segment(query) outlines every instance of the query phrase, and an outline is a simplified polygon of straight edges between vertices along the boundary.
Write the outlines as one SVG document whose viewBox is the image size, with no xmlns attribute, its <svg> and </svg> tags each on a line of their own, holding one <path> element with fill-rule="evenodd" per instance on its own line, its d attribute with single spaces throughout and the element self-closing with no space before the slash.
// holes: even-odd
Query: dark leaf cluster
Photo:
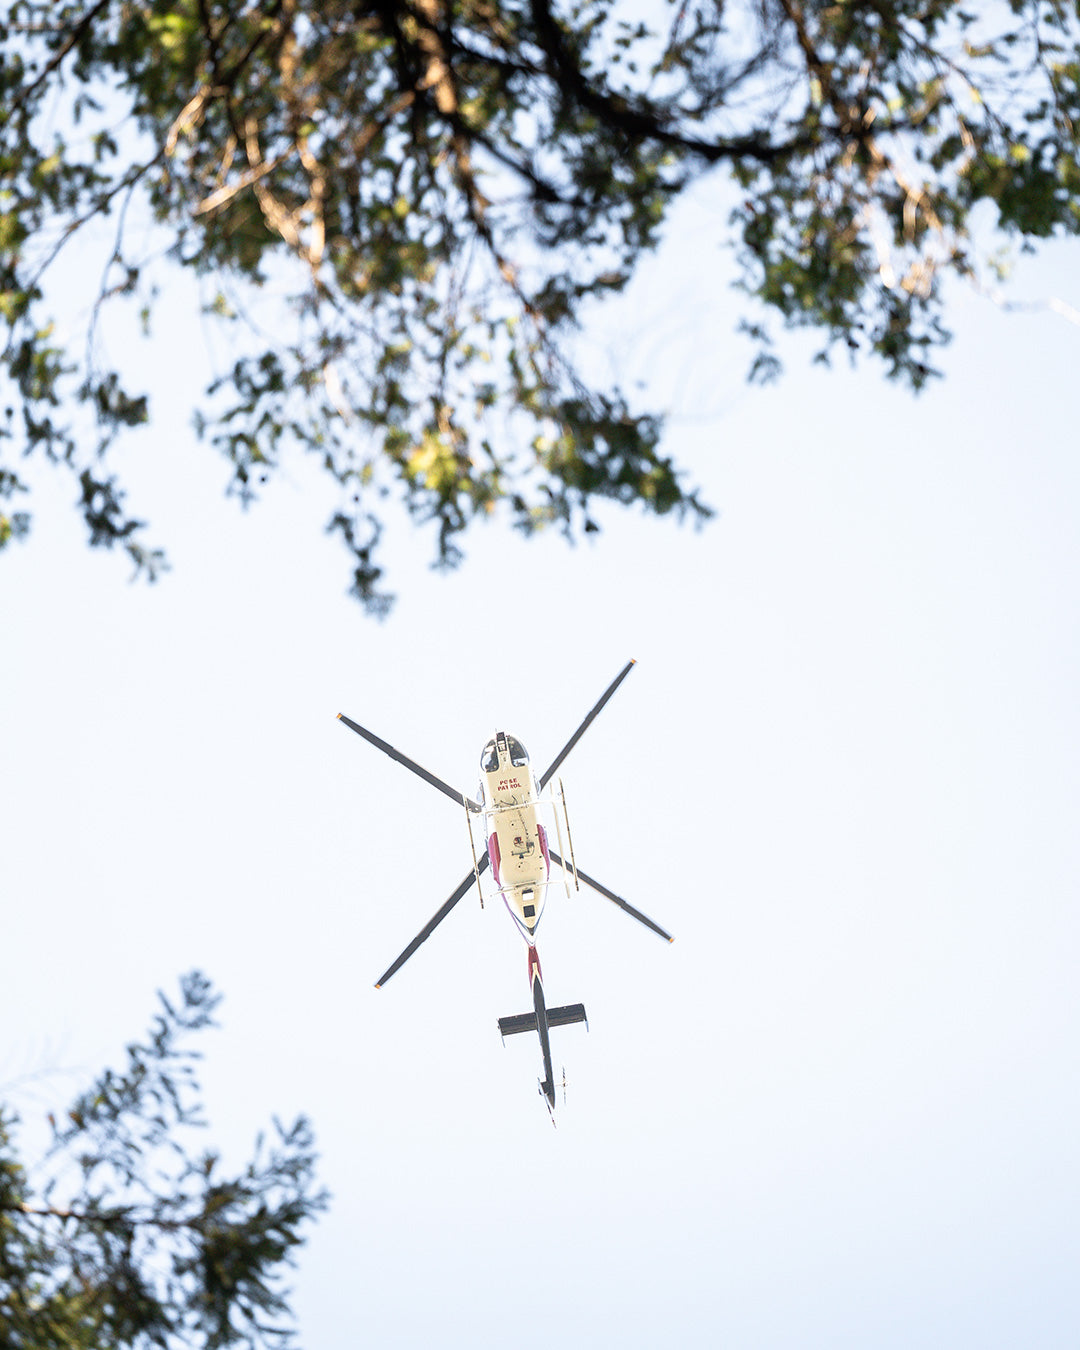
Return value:
<svg viewBox="0 0 1080 1350">
<path fill-rule="evenodd" d="M 161 1348 L 168 1350 L 289 1344 L 293 1335 L 284 1277 L 303 1239 L 303 1230 L 326 1205 L 326 1193 L 316 1184 L 313 1137 L 303 1118 L 286 1128 L 276 1123 L 274 1141 L 259 1140 L 252 1161 L 237 1175 L 226 1172 L 214 1152 L 193 1147 L 202 1120 L 189 1037 L 211 1026 L 217 997 L 204 977 L 195 972 L 183 979 L 178 1003 L 165 998 L 146 1042 L 129 1045 L 123 1070 L 107 1070 L 71 1106 L 63 1120 L 51 1116 L 52 1144 L 44 1167 L 48 1178 L 35 1195 L 16 1155 L 12 1116 L 0 1113 L 0 1343 L 13 1350 Z"/>
</svg>

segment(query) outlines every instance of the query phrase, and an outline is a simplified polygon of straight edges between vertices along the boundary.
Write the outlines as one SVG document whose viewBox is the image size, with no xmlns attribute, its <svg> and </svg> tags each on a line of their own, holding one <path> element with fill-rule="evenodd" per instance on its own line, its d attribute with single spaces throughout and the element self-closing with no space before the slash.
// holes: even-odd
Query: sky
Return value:
<svg viewBox="0 0 1080 1350">
<path fill-rule="evenodd" d="M 225 995 L 202 1069 L 212 1141 L 239 1165 L 270 1117 L 311 1117 L 333 1206 L 312 1230 L 293 1282 L 305 1347 L 722 1347 L 726 1350 L 1074 1350 L 1080 1335 L 1080 1186 L 1077 968 L 1080 776 L 1076 389 L 1080 327 L 1044 307 L 1010 314 L 967 288 L 952 288 L 946 377 L 917 399 L 869 368 L 821 370 L 792 339 L 781 384 L 750 389 L 709 190 L 678 212 L 664 247 L 618 308 L 596 314 L 583 337 L 595 361 L 672 409 L 666 444 L 718 513 L 701 531 L 605 508 L 601 534 L 572 549 L 554 535 L 525 542 L 494 523 L 475 530 L 457 573 L 431 572 L 432 541 L 397 521 L 386 552 L 398 607 L 379 625 L 347 597 L 347 556 L 322 533 L 329 498 L 300 462 L 246 514 L 220 494 L 227 475 L 190 431 L 190 404 L 209 359 L 199 326 L 181 317 L 152 350 L 158 419 L 122 460 L 134 504 L 169 550 L 173 570 L 155 587 L 128 583 L 125 560 L 85 549 L 66 481 L 39 475 L 32 538 L 0 559 L 0 811 L 3 839 L 0 1094 L 19 1107 L 29 1148 L 45 1119 L 149 1024 L 158 991 L 197 966 Z M 584 1001 L 590 1023 L 553 1032 L 555 1067 L 568 1081 L 554 1130 L 535 1087 L 541 1061 L 533 1037 L 499 1041 L 495 1019 L 529 1007 L 525 947 L 497 901 L 469 896 L 383 990 L 372 984 L 471 865 L 463 812 L 339 724 L 342 711 L 471 794 L 482 744 L 497 727 L 519 736 L 542 768 L 630 656 L 639 664 L 562 768 L 578 862 L 676 935 L 670 946 L 592 893 L 552 891 L 538 936 L 549 1004 Z M 1072 242 L 1022 262 L 1011 295 L 1080 305 L 1080 246 Z"/>
</svg>

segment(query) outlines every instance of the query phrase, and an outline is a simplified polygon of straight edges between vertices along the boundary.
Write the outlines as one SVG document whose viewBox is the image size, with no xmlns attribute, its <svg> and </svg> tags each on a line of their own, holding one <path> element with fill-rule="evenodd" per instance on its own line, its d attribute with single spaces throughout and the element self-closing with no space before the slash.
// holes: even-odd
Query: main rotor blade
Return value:
<svg viewBox="0 0 1080 1350">
<path fill-rule="evenodd" d="M 640 911 L 636 909 L 601 883 L 584 872 L 581 868 L 576 867 L 576 876 L 641 923 L 668 941 L 673 943 L 674 939 L 669 933 Z M 559 866 L 564 866 L 562 859 L 549 847 L 550 858 Z"/>
<path fill-rule="evenodd" d="M 539 780 L 539 785 L 542 790 L 560 766 L 584 733 L 612 696 L 637 662 L 632 658 L 607 689 Z"/>
<path fill-rule="evenodd" d="M 482 873 L 488 865 L 489 860 L 486 853 L 479 858 L 476 871 L 471 870 L 440 909 L 377 981 L 375 987 L 380 988 L 411 956 L 450 912 L 476 881 L 478 873 Z"/>
<path fill-rule="evenodd" d="M 338 718 L 347 726 L 393 759 L 402 764 L 452 799 L 459 805 L 466 804 L 469 809 L 477 812 L 481 809 L 479 804 L 453 788 L 408 757 L 368 730 L 339 712 Z"/>
</svg>

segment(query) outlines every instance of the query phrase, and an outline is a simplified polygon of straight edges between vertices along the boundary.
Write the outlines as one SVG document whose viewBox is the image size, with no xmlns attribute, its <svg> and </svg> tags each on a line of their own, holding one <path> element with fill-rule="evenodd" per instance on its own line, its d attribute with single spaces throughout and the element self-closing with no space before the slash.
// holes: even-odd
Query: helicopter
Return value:
<svg viewBox="0 0 1080 1350">
<path fill-rule="evenodd" d="M 632 658 L 601 696 L 548 767 L 537 779 L 523 744 L 514 736 L 500 730 L 485 743 L 480 758 L 479 800 L 466 796 L 370 731 L 339 712 L 337 720 L 466 809 L 474 865 L 441 907 L 377 980 L 374 987 L 381 988 L 421 946 L 475 884 L 483 900 L 480 876 L 490 868 L 499 894 L 526 944 L 532 1011 L 497 1019 L 501 1037 L 530 1032 L 539 1034 L 544 1076 L 537 1084 L 554 1121 L 556 1084 L 552 1066 L 550 1029 L 587 1021 L 583 1003 L 547 1008 L 535 936 L 551 884 L 551 863 L 560 868 L 568 895 L 570 875 L 577 890 L 582 882 L 668 942 L 675 940 L 665 929 L 576 865 L 561 779 L 547 791 L 561 765 L 636 664 Z M 552 810 L 559 849 L 554 849 L 540 817 L 542 807 Z M 477 853 L 472 821 L 477 816 L 484 822 L 484 847 Z M 563 849 L 562 824 L 566 824 L 567 848 Z"/>
</svg>

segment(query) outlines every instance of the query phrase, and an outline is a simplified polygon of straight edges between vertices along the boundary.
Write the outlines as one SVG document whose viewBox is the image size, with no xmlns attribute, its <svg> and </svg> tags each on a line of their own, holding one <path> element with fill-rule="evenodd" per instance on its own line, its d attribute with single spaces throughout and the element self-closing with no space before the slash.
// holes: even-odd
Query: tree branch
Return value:
<svg viewBox="0 0 1080 1350">
<path fill-rule="evenodd" d="M 652 140 L 697 156 L 709 163 L 730 159 L 748 159 L 770 164 L 806 144 L 803 137 L 778 145 L 756 137 L 745 137 L 728 140 L 710 141 L 684 135 L 665 125 L 653 110 L 634 106 L 625 99 L 602 92 L 592 85 L 569 50 L 547 0 L 531 0 L 530 6 L 539 42 L 552 64 L 552 76 L 564 95 L 598 117 L 605 125 L 632 140 Z"/>
<path fill-rule="evenodd" d="M 57 69 L 93 23 L 101 11 L 107 8 L 112 0 L 97 0 L 96 4 L 84 15 L 71 32 L 68 38 L 45 65 L 38 76 L 31 84 L 21 91 L 13 106 L 19 109 L 53 73 Z"/>
</svg>

